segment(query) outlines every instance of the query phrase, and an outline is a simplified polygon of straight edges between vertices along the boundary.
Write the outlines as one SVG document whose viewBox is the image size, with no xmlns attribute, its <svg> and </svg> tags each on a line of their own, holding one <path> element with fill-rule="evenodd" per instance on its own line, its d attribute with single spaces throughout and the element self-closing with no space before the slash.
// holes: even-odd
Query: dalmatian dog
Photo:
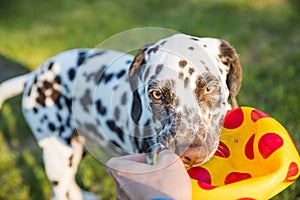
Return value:
<svg viewBox="0 0 300 200">
<path fill-rule="evenodd" d="M 40 147 L 42 148 L 46 174 L 51 183 L 53 192 L 52 199 L 88 199 L 91 195 L 82 191 L 75 181 L 75 174 L 85 148 L 97 156 L 98 150 L 110 152 L 110 156 L 139 153 L 147 153 L 150 161 L 153 153 L 160 145 L 177 153 L 187 167 L 197 166 L 209 160 L 217 150 L 222 122 L 227 110 L 237 106 L 236 96 L 240 88 L 242 77 L 242 69 L 236 52 L 226 41 L 210 38 L 200 38 L 182 34 L 177 34 L 140 48 L 136 56 L 112 50 L 104 51 L 97 49 L 77 49 L 64 52 L 49 59 L 37 69 L 32 72 L 3 82 L 0 86 L 0 102 L 19 93 L 23 92 L 22 106 L 24 115 Z"/>
</svg>

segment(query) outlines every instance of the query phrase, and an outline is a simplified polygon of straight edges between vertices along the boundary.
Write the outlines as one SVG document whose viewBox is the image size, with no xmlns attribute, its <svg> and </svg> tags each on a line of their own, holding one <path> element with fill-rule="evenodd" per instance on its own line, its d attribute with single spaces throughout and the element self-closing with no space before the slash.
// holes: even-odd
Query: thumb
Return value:
<svg viewBox="0 0 300 200">
<path fill-rule="evenodd" d="M 162 151 L 161 151 L 158 156 L 158 160 L 156 164 L 154 165 L 159 166 L 165 165 L 164 166 L 172 164 L 176 162 L 181 162 L 181 161 L 178 155 L 177 155 L 171 151 L 167 149 L 166 149 Z"/>
</svg>

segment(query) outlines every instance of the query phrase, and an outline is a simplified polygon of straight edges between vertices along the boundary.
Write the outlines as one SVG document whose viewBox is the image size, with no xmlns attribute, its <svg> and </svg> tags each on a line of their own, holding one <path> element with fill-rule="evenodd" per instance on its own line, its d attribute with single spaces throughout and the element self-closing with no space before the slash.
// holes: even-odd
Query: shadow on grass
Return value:
<svg viewBox="0 0 300 200">
<path fill-rule="evenodd" d="M 24 66 L 20 63 L 14 61 L 0 54 L 0 72 L 1 70 L 0 77 L 0 82 L 1 82 L 10 78 L 13 77 L 23 74 L 28 73 L 28 70 L 26 70 L 25 66 Z"/>
</svg>

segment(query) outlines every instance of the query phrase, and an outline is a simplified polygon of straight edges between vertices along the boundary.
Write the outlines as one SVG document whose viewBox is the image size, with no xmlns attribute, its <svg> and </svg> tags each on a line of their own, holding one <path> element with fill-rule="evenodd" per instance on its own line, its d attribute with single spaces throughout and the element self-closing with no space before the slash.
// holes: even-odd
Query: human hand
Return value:
<svg viewBox="0 0 300 200">
<path fill-rule="evenodd" d="M 163 150 L 159 155 L 157 163 L 153 165 L 146 164 L 146 159 L 144 155 L 132 155 L 112 158 L 107 163 L 107 169 L 110 175 L 112 175 L 116 183 L 117 189 L 116 196 L 117 194 L 117 199 L 158 199 L 164 198 L 165 199 L 181 199 L 179 200 L 191 199 L 191 194 L 192 192 L 190 178 L 182 162 L 178 156 L 169 150 Z"/>
</svg>

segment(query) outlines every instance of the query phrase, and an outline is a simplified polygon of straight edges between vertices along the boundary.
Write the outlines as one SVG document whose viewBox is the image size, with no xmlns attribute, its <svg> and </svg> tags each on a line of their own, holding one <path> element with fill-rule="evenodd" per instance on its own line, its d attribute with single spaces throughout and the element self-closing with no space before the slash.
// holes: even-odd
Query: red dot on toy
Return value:
<svg viewBox="0 0 300 200">
<path fill-rule="evenodd" d="M 221 141 L 220 140 L 219 145 L 217 151 L 215 152 L 215 156 L 221 157 L 224 158 L 228 158 L 230 155 L 230 151 L 226 144 L 225 144 Z"/>
<path fill-rule="evenodd" d="M 209 172 L 209 171 L 204 168 L 200 167 L 194 167 L 188 170 L 188 172 L 189 176 L 193 179 L 195 179 L 199 181 L 203 182 L 207 184 L 211 184 L 212 180 L 211 181 L 211 176 Z"/>
<path fill-rule="evenodd" d="M 216 188 L 216 186 L 211 185 L 212 181 L 211 176 L 209 172 L 209 171 L 204 168 L 200 167 L 195 167 L 188 170 L 188 175 L 189 173 L 190 178 L 197 180 L 198 180 L 198 184 L 202 189 L 209 190 Z"/>
<path fill-rule="evenodd" d="M 237 200 L 256 200 L 253 198 L 245 197 L 247 198 L 240 198 Z"/>
<path fill-rule="evenodd" d="M 280 136 L 275 133 L 265 133 L 260 139 L 258 145 L 259 151 L 263 158 L 266 159 L 270 156 L 277 150 L 281 147 L 283 146 L 283 140 Z"/>
<path fill-rule="evenodd" d="M 251 174 L 247 173 L 236 172 L 232 172 L 226 176 L 225 181 L 224 180 L 225 185 L 240 181 L 248 179 L 252 177 Z"/>
<path fill-rule="evenodd" d="M 254 144 L 255 134 L 253 134 L 247 142 L 245 148 L 245 154 L 248 159 L 253 160 L 254 158 Z"/>
<path fill-rule="evenodd" d="M 290 181 L 294 181 L 296 179 L 289 179 L 292 177 L 297 175 L 299 171 L 298 165 L 294 162 L 292 162 L 289 167 L 288 174 L 287 172 L 286 180 Z"/>
<path fill-rule="evenodd" d="M 214 186 L 200 181 L 198 181 L 198 183 L 199 187 L 200 187 L 205 190 L 210 190 L 215 188 L 218 186 Z"/>
<path fill-rule="evenodd" d="M 241 108 L 235 108 L 237 109 L 227 111 L 227 114 L 226 114 L 223 126 L 224 127 L 228 129 L 234 129 L 240 127 L 244 120 L 244 117 L 243 112 Z"/>
<path fill-rule="evenodd" d="M 260 119 L 263 118 L 270 118 L 270 116 L 263 112 L 258 110 L 252 110 L 251 114 L 251 118 L 253 122 L 255 122 Z"/>
</svg>

